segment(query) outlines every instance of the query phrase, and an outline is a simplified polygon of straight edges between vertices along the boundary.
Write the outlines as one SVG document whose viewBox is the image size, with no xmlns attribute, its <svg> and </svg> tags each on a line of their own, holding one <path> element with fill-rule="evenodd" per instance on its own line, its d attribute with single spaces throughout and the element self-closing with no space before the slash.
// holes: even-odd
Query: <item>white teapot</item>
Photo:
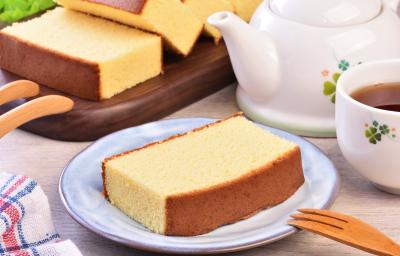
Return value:
<svg viewBox="0 0 400 256">
<path fill-rule="evenodd" d="M 239 85 L 237 92 L 238 105 L 249 117 L 259 122 L 284 129 L 302 135 L 324 137 L 335 136 L 334 110 L 336 82 L 342 73 L 352 66 L 372 60 L 400 58 L 400 20 L 397 14 L 397 8 L 400 0 L 265 0 L 256 11 L 249 25 L 230 12 L 220 12 L 211 16 L 208 21 L 220 30 L 225 40 Z"/>
</svg>

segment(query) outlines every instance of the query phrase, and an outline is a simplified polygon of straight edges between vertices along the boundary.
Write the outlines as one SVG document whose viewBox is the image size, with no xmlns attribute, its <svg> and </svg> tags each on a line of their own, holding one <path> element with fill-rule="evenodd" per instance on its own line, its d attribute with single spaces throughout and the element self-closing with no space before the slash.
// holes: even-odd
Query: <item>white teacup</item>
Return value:
<svg viewBox="0 0 400 256">
<path fill-rule="evenodd" d="M 385 83 L 400 82 L 400 60 L 386 60 L 381 61 L 365 63 L 350 69 L 343 74 L 338 81 L 337 87 L 336 106 L 336 125 L 338 142 L 344 156 L 354 168 L 379 188 L 384 191 L 396 194 L 400 194 L 400 112 L 395 112 L 378 109 L 361 103 L 351 98 L 350 94 L 357 90 L 366 86 L 378 83 Z"/>
</svg>

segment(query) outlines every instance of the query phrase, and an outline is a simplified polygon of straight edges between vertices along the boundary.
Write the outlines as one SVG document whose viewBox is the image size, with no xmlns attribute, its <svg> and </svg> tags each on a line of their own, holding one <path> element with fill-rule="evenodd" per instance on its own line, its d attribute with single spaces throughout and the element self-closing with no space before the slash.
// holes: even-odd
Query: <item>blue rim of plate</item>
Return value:
<svg viewBox="0 0 400 256">
<path fill-rule="evenodd" d="M 190 118 L 172 119 L 157 121 L 121 130 L 110 134 L 101 138 L 89 145 L 73 157 L 67 164 L 60 175 L 59 182 L 59 192 L 61 200 L 69 215 L 77 222 L 84 227 L 98 235 L 123 245 L 140 250 L 162 253 L 187 254 L 215 254 L 233 252 L 249 249 L 272 243 L 298 232 L 298 229 L 288 225 L 286 225 L 287 229 L 270 237 L 266 237 L 250 242 L 223 247 L 218 246 L 212 247 L 208 247 L 207 249 L 189 248 L 184 247 L 180 248 L 169 246 L 158 247 L 148 242 L 130 240 L 107 232 L 96 227 L 90 224 L 76 212 L 74 210 L 69 203 L 65 196 L 65 192 L 63 186 L 63 180 L 70 164 L 80 155 L 86 151 L 94 147 L 119 133 L 120 133 L 139 128 L 145 128 L 146 126 L 163 125 L 173 122 L 196 121 L 207 123 L 212 123 L 221 119 L 206 118 L 202 118 Z M 320 209 L 328 209 L 334 202 L 339 192 L 340 184 L 340 177 L 334 165 L 326 155 L 314 144 L 298 136 L 282 130 L 270 127 L 257 123 L 257 125 L 279 136 L 284 135 L 285 138 L 290 140 L 292 139 L 301 141 L 318 153 L 324 156 L 331 166 L 334 177 L 334 183 L 330 195 L 321 206 Z"/>
</svg>

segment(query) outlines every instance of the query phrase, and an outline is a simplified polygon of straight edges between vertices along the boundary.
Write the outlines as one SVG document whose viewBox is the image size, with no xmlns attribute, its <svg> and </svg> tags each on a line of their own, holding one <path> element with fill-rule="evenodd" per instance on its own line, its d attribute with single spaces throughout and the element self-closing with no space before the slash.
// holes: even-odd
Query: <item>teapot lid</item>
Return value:
<svg viewBox="0 0 400 256">
<path fill-rule="evenodd" d="M 362 24 L 376 17 L 381 12 L 382 6 L 381 0 L 270 0 L 270 8 L 275 14 L 284 18 L 312 26 L 333 27 Z"/>
</svg>

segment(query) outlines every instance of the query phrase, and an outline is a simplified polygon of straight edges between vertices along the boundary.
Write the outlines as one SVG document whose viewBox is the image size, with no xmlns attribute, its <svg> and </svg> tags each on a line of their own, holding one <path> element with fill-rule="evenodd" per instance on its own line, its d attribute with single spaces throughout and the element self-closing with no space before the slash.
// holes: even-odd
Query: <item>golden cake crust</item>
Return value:
<svg viewBox="0 0 400 256">
<path fill-rule="evenodd" d="M 269 208 L 283 202 L 296 192 L 300 186 L 304 183 L 304 178 L 301 163 L 301 154 L 298 146 L 295 149 L 273 162 L 261 168 L 254 170 L 243 176 L 237 179 L 220 184 L 206 189 L 173 196 L 167 198 L 166 209 L 166 215 L 167 217 L 165 234 L 175 236 L 191 236 L 203 234 L 212 231 L 220 226 L 232 223 L 249 217 L 264 209 Z"/>
<path fill-rule="evenodd" d="M 6 70 L 24 77 L 26 77 L 39 83 L 78 97 L 96 101 L 100 100 L 100 72 L 98 64 L 93 62 L 78 58 L 69 56 L 59 52 L 38 46 L 2 32 L 0 32 L 0 67 Z"/>
<path fill-rule="evenodd" d="M 186 193 L 176 195 L 168 197 L 166 201 L 166 222 L 165 235 L 178 236 L 191 236 L 203 234 L 212 231 L 220 226 L 232 223 L 249 217 L 264 209 L 269 208 L 283 202 L 293 195 L 304 182 L 300 148 L 297 145 L 293 150 L 260 168 L 249 172 L 241 177 L 208 188 Z M 109 200 L 106 185 L 105 165 L 108 161 L 134 152 L 184 136 L 190 133 L 196 132 L 238 116 L 242 116 L 241 112 L 226 119 L 215 122 L 182 134 L 179 134 L 161 141 L 152 143 L 136 149 L 106 158 L 102 163 L 102 169 L 103 191 L 105 198 Z"/>
<path fill-rule="evenodd" d="M 142 11 L 147 1 L 148 0 L 133 0 L 129 1 L 113 0 L 86 0 L 84 1 L 100 4 L 105 5 L 109 7 L 115 8 L 132 13 L 136 14 L 140 14 Z"/>
</svg>

